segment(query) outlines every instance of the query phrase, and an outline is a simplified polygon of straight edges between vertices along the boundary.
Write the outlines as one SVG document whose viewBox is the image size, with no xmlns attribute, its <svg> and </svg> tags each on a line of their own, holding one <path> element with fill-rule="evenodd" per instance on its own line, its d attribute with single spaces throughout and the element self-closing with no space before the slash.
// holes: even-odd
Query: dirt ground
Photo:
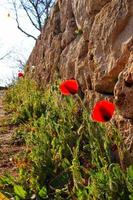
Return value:
<svg viewBox="0 0 133 200">
<path fill-rule="evenodd" d="M 0 176 L 4 175 L 5 173 L 9 173 L 12 175 L 17 176 L 17 167 L 14 162 L 14 156 L 17 156 L 18 153 L 24 149 L 24 147 L 22 146 L 12 144 L 11 140 L 16 127 L 15 126 L 10 124 L 9 121 L 10 116 L 4 111 L 3 103 L 3 99 L 5 92 L 5 90 L 0 90 Z"/>
</svg>

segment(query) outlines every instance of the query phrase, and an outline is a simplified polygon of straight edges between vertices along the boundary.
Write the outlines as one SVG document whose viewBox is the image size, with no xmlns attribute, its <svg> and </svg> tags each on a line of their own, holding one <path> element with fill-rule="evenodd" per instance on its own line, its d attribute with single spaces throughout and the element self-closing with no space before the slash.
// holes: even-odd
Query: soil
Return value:
<svg viewBox="0 0 133 200">
<path fill-rule="evenodd" d="M 6 174 L 9 173 L 14 176 L 17 176 L 17 171 L 18 171 L 17 167 L 14 162 L 14 156 L 17 157 L 18 153 L 22 152 L 24 148 L 24 146 L 20 146 L 17 144 L 12 144 L 12 137 L 16 127 L 15 125 L 11 125 L 9 122 L 11 117 L 10 116 L 10 115 L 5 112 L 3 102 L 3 98 L 6 91 L 7 90 L 1 89 L 0 90 L 0 176 L 4 175 L 6 172 Z"/>
</svg>

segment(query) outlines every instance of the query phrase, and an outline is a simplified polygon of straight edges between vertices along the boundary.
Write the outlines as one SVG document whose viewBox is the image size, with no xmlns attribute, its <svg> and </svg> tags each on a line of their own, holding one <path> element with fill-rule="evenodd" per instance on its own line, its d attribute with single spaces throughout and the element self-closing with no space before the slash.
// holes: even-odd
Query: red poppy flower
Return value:
<svg viewBox="0 0 133 200">
<path fill-rule="evenodd" d="M 112 103 L 106 100 L 102 100 L 98 102 L 97 102 L 93 109 L 91 116 L 94 121 L 101 122 L 106 122 L 110 120 L 111 119 L 115 109 L 115 105 Z"/>
<path fill-rule="evenodd" d="M 72 79 L 73 80 L 66 80 L 62 82 L 60 86 L 60 90 L 63 95 L 68 95 L 72 94 L 73 95 L 77 93 L 78 91 L 79 86 L 78 85 L 77 81 Z"/>
<path fill-rule="evenodd" d="M 18 76 L 20 78 L 24 77 L 24 75 L 21 71 L 20 73 L 19 71 Z"/>
</svg>

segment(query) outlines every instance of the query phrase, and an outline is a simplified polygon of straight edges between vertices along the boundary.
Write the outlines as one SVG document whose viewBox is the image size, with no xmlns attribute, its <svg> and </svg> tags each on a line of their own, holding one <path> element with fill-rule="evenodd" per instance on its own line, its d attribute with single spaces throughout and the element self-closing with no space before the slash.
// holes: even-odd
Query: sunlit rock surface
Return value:
<svg viewBox="0 0 133 200">
<path fill-rule="evenodd" d="M 27 63 L 26 73 L 29 73 L 43 88 L 49 82 L 54 80 L 56 78 L 55 74 L 58 74 L 59 77 L 63 79 L 72 78 L 76 78 L 80 84 L 82 92 L 84 92 L 86 99 L 91 105 L 101 98 L 106 98 L 115 102 L 119 111 L 119 115 L 113 120 L 116 120 L 123 136 L 124 141 L 127 147 L 127 159 L 131 162 L 133 162 L 133 142 L 133 82 L 133 0 L 58 0 L 55 4 L 47 23 L 37 41 Z M 32 66 L 35 66 L 33 71 L 31 70 Z"/>
</svg>

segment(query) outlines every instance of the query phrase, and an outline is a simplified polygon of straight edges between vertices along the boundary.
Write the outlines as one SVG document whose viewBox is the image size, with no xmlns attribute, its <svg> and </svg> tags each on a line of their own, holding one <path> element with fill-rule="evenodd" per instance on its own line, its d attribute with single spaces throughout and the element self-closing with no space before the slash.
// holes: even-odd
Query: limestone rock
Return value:
<svg viewBox="0 0 133 200">
<path fill-rule="evenodd" d="M 115 100 L 119 113 L 119 117 L 123 118 L 124 122 L 119 122 L 118 118 L 115 119 L 118 123 L 123 136 L 123 140 L 127 147 L 127 157 L 133 161 L 132 153 L 133 155 L 133 149 L 132 144 L 133 140 L 132 136 L 133 130 L 133 126 L 132 122 L 133 118 L 133 0 L 57 0 L 48 20 L 48 21 L 45 25 L 27 62 L 26 72 L 32 76 L 43 88 L 49 81 L 54 81 L 55 74 L 56 72 L 61 79 L 76 78 L 79 82 L 81 91 L 85 94 L 85 100 L 89 99 L 89 102 L 93 102 L 91 106 L 98 100 L 102 98 L 107 99 Z M 34 70 L 31 70 L 32 66 L 36 66 Z"/>
<path fill-rule="evenodd" d="M 120 112 L 122 116 L 128 119 L 133 119 L 133 53 L 132 53 L 129 59 L 129 62 L 127 66 L 119 75 L 118 81 L 116 85 L 115 86 L 115 102 L 118 107 Z"/>
<path fill-rule="evenodd" d="M 93 45 L 90 51 L 94 56 L 95 70 L 93 81 L 93 85 L 96 91 L 103 93 L 112 93 L 115 85 L 117 81 L 117 78 L 119 74 L 124 68 L 128 60 L 130 53 L 131 42 L 130 41 L 133 35 L 133 1 L 122 1 L 116 0 L 112 1 L 103 7 L 98 14 L 97 14 L 93 23 L 90 35 L 90 39 Z"/>
</svg>

